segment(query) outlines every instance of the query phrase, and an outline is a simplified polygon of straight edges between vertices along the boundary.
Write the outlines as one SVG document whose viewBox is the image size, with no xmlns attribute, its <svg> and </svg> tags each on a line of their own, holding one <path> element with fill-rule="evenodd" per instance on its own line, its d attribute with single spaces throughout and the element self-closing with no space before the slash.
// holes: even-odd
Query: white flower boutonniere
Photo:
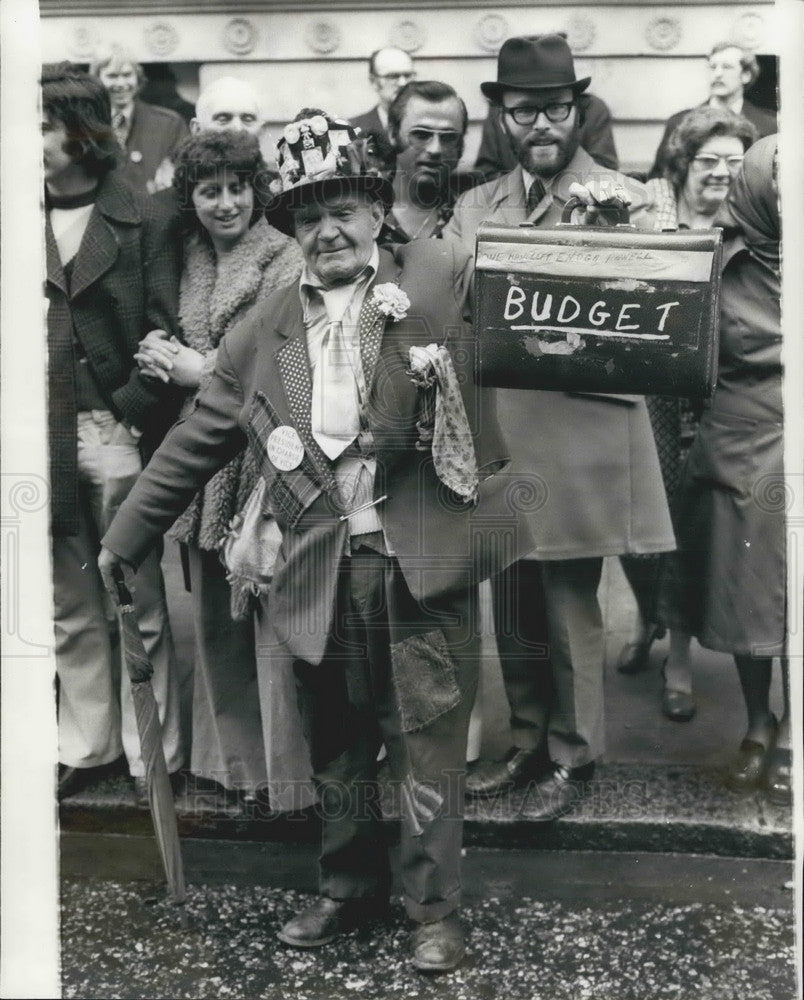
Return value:
<svg viewBox="0 0 804 1000">
<path fill-rule="evenodd" d="M 373 300 L 381 312 L 395 321 L 404 319 L 410 306 L 410 301 L 406 293 L 394 283 L 386 283 L 375 286 L 373 293 Z"/>
</svg>

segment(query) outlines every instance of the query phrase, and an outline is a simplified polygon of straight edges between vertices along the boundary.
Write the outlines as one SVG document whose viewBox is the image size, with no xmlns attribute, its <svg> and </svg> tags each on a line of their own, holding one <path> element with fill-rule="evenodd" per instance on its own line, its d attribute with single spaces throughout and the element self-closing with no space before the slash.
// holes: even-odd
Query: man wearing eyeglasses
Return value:
<svg viewBox="0 0 804 1000">
<path fill-rule="evenodd" d="M 388 114 L 391 103 L 404 85 L 416 77 L 416 73 L 411 56 L 404 50 L 394 47 L 387 47 L 374 51 L 369 58 L 369 80 L 378 97 L 378 104 L 365 113 L 351 117 L 352 124 L 360 128 L 364 135 L 370 132 L 386 132 L 388 128 Z"/>
<path fill-rule="evenodd" d="M 456 172 L 462 154 L 468 117 L 465 104 L 453 88 L 439 81 L 411 81 L 403 87 L 389 108 L 389 133 L 397 154 L 394 182 L 395 199 L 393 207 L 386 217 L 380 239 L 382 243 L 408 243 L 411 239 L 440 237 L 444 227 L 451 217 L 456 197 L 472 183 L 470 176 Z"/>
<path fill-rule="evenodd" d="M 760 73 L 759 65 L 753 53 L 729 41 L 717 43 L 710 51 L 707 62 L 710 92 L 709 98 L 701 105 L 728 110 L 736 116 L 740 115 L 754 125 L 759 138 L 775 133 L 777 129 L 776 116 L 773 112 L 757 106 L 745 98 L 744 91 L 757 81 Z M 672 134 L 691 109 L 687 108 L 677 112 L 668 119 L 649 176 L 651 178 L 664 176 L 668 158 L 668 145 Z"/>
<path fill-rule="evenodd" d="M 467 776 L 467 793 L 482 796 L 531 781 L 525 807 L 528 819 L 548 821 L 568 812 L 585 791 L 595 763 L 604 750 L 603 678 L 604 630 L 597 595 L 604 556 L 665 551 L 675 544 L 645 400 L 640 396 L 502 389 L 496 392 L 498 416 L 511 458 L 510 475 L 530 480 L 542 500 L 525 517 L 537 544 L 527 558 L 518 560 L 492 581 L 493 612 L 503 677 L 510 710 L 512 745 L 503 760 L 483 762 Z M 591 79 L 577 79 L 567 41 L 557 34 L 507 40 L 500 50 L 497 81 L 481 84 L 482 93 L 500 106 L 507 135 L 519 162 L 511 172 L 461 195 L 444 234 L 472 250 L 480 222 L 549 227 L 559 223 L 566 200 L 577 195 L 588 207 L 586 222 L 612 197 L 629 202 L 631 218 L 639 227 L 653 227 L 649 193 L 641 183 L 597 164 L 580 145 L 581 108 L 578 101 Z"/>
</svg>

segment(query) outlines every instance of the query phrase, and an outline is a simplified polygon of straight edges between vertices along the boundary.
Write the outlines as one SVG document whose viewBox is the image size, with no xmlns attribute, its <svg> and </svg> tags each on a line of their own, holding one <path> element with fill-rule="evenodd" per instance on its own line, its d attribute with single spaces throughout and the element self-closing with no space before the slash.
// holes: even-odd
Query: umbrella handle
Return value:
<svg viewBox="0 0 804 1000">
<path fill-rule="evenodd" d="M 112 577 L 116 587 L 119 604 L 122 606 L 133 604 L 133 598 L 126 584 L 122 568 L 119 564 L 112 567 Z"/>
</svg>

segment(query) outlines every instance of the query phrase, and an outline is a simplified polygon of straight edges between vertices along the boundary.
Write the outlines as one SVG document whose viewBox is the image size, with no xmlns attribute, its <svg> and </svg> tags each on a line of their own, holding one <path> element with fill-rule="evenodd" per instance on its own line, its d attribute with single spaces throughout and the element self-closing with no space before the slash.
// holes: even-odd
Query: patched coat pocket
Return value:
<svg viewBox="0 0 804 1000">
<path fill-rule="evenodd" d="M 440 628 L 422 634 L 410 636 L 391 645 L 391 658 L 393 678 L 401 717 L 401 727 L 404 732 L 412 732 L 423 728 L 457 705 L 460 699 L 457 677 L 457 666 L 451 654 L 444 633 Z"/>
</svg>

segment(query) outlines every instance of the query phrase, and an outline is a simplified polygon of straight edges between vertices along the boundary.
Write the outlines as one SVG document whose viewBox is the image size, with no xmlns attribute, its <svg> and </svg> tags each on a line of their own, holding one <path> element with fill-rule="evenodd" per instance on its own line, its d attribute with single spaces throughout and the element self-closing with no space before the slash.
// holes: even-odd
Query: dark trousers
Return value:
<svg viewBox="0 0 804 1000">
<path fill-rule="evenodd" d="M 552 761 L 575 768 L 601 757 L 604 747 L 604 632 L 597 594 L 602 568 L 601 558 L 547 561 L 519 560 L 492 579 L 494 623 L 506 695 L 510 708 L 513 745 L 530 750 L 545 741 Z"/>
<path fill-rule="evenodd" d="M 404 903 L 410 918 L 425 923 L 443 918 L 459 906 L 465 754 L 469 718 L 477 687 L 479 643 L 476 589 L 422 606 L 412 598 L 395 560 L 365 548 L 343 560 L 338 585 L 335 621 L 324 660 L 317 666 L 295 661 L 300 707 L 307 731 L 322 819 L 320 886 L 321 894 L 339 899 L 388 894 L 390 874 L 380 815 L 376 757 L 381 743 L 386 745 L 395 800 L 401 809 L 400 860 Z"/>
</svg>

